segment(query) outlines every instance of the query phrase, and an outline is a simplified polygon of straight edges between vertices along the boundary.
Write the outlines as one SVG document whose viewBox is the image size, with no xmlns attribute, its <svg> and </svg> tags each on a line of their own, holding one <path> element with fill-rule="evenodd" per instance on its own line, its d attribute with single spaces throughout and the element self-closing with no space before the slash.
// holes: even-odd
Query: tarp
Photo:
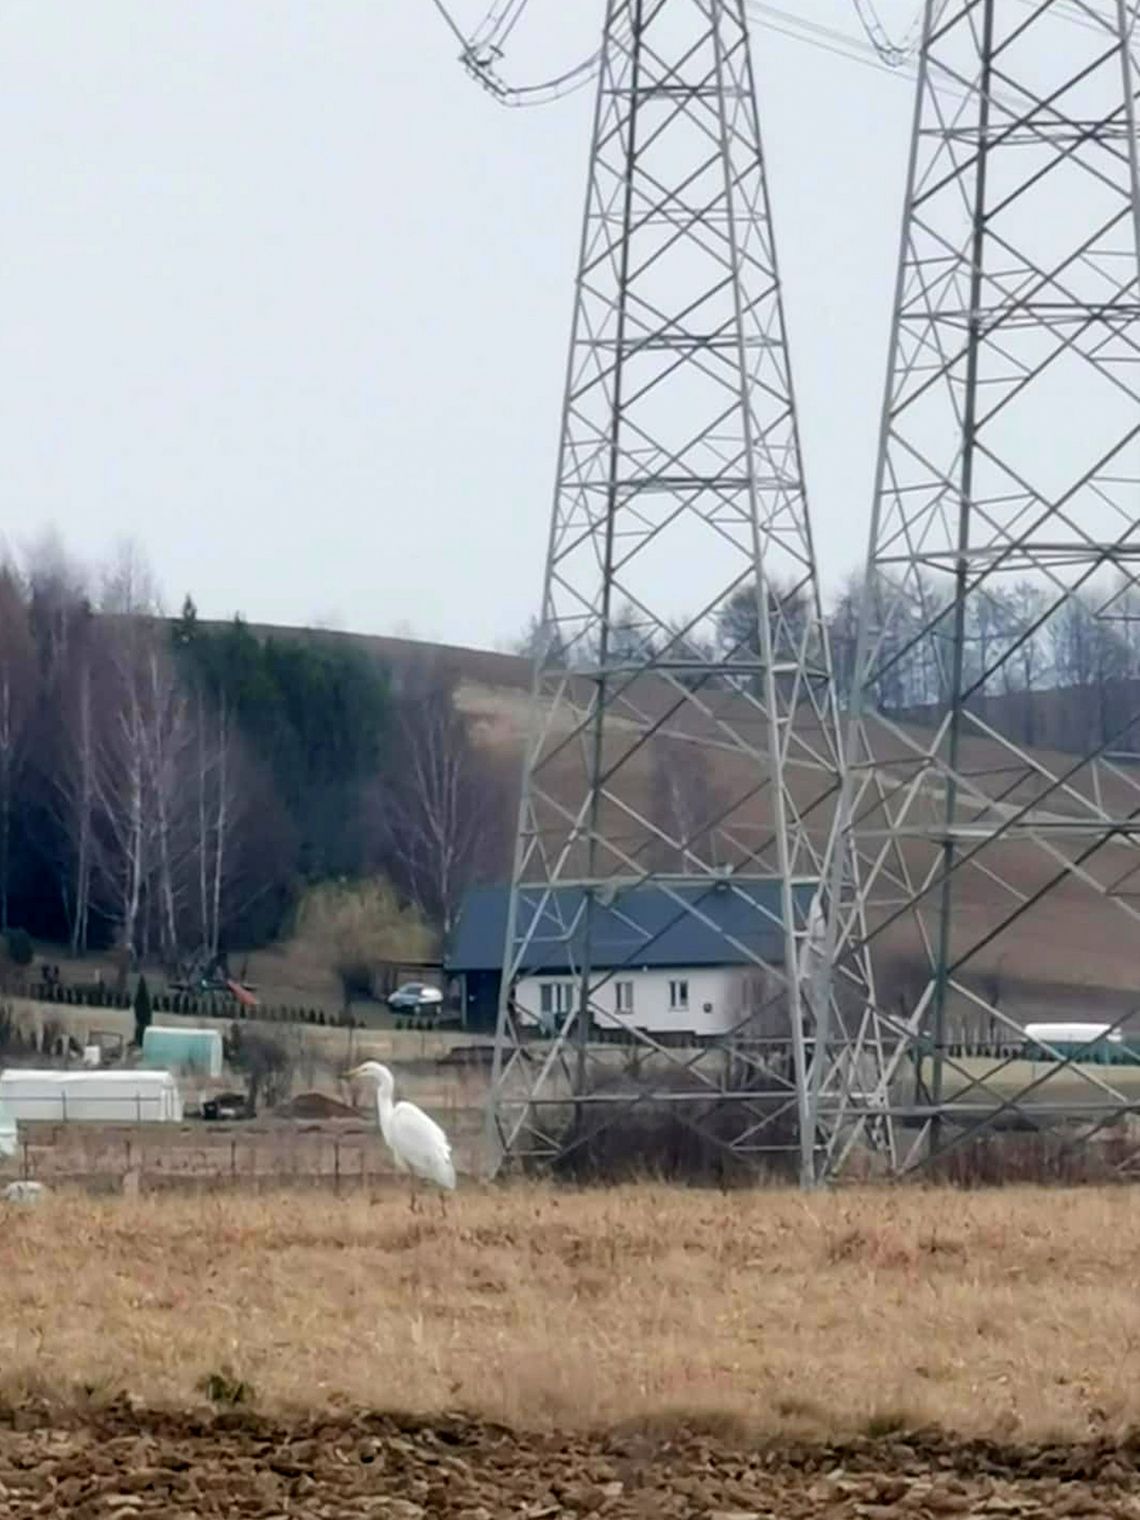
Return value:
<svg viewBox="0 0 1140 1520">
<path fill-rule="evenodd" d="M 222 1037 L 218 1030 L 210 1028 L 150 1025 L 143 1034 L 142 1059 L 144 1067 L 217 1078 L 222 1075 L 224 1051 Z"/>
</svg>

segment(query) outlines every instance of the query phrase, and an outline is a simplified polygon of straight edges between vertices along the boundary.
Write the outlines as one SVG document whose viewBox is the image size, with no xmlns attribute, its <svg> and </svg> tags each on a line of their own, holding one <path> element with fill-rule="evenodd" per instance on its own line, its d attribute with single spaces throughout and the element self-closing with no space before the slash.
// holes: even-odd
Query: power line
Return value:
<svg viewBox="0 0 1140 1520">
<path fill-rule="evenodd" d="M 442 0 L 431 0 L 444 22 L 459 42 L 462 48 L 467 49 L 467 40 Z"/>
<path fill-rule="evenodd" d="M 1113 35 L 1115 28 L 1115 19 L 1104 15 L 1088 0 L 1055 0 L 1056 13 L 1059 19 L 1091 31 L 1102 33 L 1106 31 Z M 1040 9 L 1040 0 L 1019 0 L 1019 2 L 1036 10 Z"/>
<path fill-rule="evenodd" d="M 853 0 L 855 11 L 867 39 L 883 62 L 893 68 L 907 63 L 919 46 L 923 6 L 919 5 L 902 43 L 893 43 L 874 5 L 874 0 Z"/>
<path fill-rule="evenodd" d="M 528 6 L 530 0 L 503 0 L 497 4 L 493 4 L 484 19 L 472 35 L 472 45 L 479 47 L 490 47 L 501 50 Z"/>
<path fill-rule="evenodd" d="M 909 72 L 902 63 L 887 64 L 878 48 L 847 32 L 818 22 L 814 22 L 761 0 L 748 0 L 747 8 L 750 16 L 768 30 L 808 44 L 839 57 L 903 77 Z"/>
<path fill-rule="evenodd" d="M 601 56 L 600 49 L 557 76 L 539 82 L 521 85 L 509 84 L 498 71 L 505 45 L 527 9 L 531 0 L 497 0 L 470 37 L 465 34 L 443 0 L 431 0 L 460 45 L 460 61 L 471 77 L 501 105 L 516 108 L 549 104 L 576 92 L 596 78 Z M 892 42 L 871 0 L 852 0 L 866 39 L 768 4 L 766 0 L 746 0 L 747 14 L 767 30 L 899 79 L 913 80 L 917 71 L 912 62 L 920 44 L 922 5 L 899 43 Z M 1057 14 L 1064 22 L 1099 31 L 1108 24 L 1093 7 L 1094 0 L 1057 0 Z M 963 94 L 961 90 L 943 84 L 940 93 Z M 1042 0 L 1018 0 L 1023 5 L 1039 8 Z M 618 43 L 627 46 L 631 34 L 628 27 Z M 940 11 L 948 1 L 941 0 L 935 11 Z"/>
</svg>

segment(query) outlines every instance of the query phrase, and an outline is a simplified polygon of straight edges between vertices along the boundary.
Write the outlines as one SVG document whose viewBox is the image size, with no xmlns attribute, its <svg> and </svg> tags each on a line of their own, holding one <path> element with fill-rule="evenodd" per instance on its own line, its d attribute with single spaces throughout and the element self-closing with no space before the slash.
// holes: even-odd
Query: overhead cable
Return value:
<svg viewBox="0 0 1140 1520">
<path fill-rule="evenodd" d="M 919 46 L 924 6 L 920 5 L 902 43 L 896 43 L 892 41 L 875 7 L 874 0 L 853 0 L 855 10 L 866 37 L 882 61 L 892 68 L 904 65 L 913 55 Z"/>
<path fill-rule="evenodd" d="M 472 78 L 500 104 L 514 108 L 542 105 L 562 99 L 591 83 L 597 76 L 602 54 L 601 48 L 557 76 L 533 84 L 509 84 L 499 72 L 504 45 L 529 5 L 529 0 L 496 0 L 476 30 L 468 36 L 457 23 L 444 0 L 432 1 L 460 46 L 459 60 Z M 871 0 L 853 0 L 865 37 L 806 18 L 762 0 L 745 0 L 747 14 L 765 29 L 898 78 L 913 79 L 916 73 L 914 57 L 921 47 L 922 6 L 900 43 L 891 41 Z M 1094 28 L 1111 24 L 1094 9 L 1095 0 L 1056 0 L 1058 16 L 1069 23 Z M 630 41 L 633 29 L 627 22 L 616 40 L 623 46 Z M 951 95 L 967 93 L 947 84 L 939 88 Z M 950 0 L 937 0 L 935 16 L 943 11 Z M 1020 0 L 1039 9 L 1042 0 Z"/>
</svg>

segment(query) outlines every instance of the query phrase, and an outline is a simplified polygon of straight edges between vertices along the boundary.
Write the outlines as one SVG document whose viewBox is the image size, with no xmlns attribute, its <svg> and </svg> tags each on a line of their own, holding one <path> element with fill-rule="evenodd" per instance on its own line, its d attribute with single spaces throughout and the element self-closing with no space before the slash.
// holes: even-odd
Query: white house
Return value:
<svg viewBox="0 0 1140 1520">
<path fill-rule="evenodd" d="M 747 1027 L 749 1021 L 785 1017 L 778 981 L 764 969 L 781 967 L 784 957 L 780 885 L 774 879 L 731 877 L 698 883 L 618 885 L 594 903 L 591 919 L 589 1001 L 592 1026 L 600 1032 L 628 1028 L 672 1036 L 721 1037 Z M 519 1022 L 555 1029 L 577 1005 L 587 912 L 583 889 L 568 887 L 546 892 L 530 889 L 520 896 L 520 924 L 528 939 L 521 973 L 512 992 Z M 467 893 L 445 953 L 445 972 L 460 984 L 465 1023 L 472 1028 L 493 1028 L 501 985 L 509 894 L 508 887 L 481 887 Z M 793 893 L 800 929 L 805 924 L 815 882 L 805 882 Z"/>
<path fill-rule="evenodd" d="M 746 995 L 747 980 L 740 968 L 724 966 L 660 968 L 646 966 L 615 969 L 594 968 L 589 995 L 593 1023 L 600 1029 L 634 1027 L 661 1034 L 723 1035 L 738 1027 L 749 1011 Z M 580 992 L 580 979 L 549 974 L 521 978 L 516 985 L 515 1002 L 521 1021 L 551 1027 L 570 1011 Z"/>
</svg>

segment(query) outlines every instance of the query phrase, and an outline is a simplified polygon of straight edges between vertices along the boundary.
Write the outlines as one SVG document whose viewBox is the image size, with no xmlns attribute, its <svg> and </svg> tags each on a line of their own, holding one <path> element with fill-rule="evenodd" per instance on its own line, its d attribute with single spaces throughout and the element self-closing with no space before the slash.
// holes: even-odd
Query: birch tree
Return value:
<svg viewBox="0 0 1140 1520">
<path fill-rule="evenodd" d="M 0 930 L 7 931 L 9 924 L 12 825 L 16 783 L 33 706 L 36 686 L 35 655 L 24 588 L 14 568 L 6 564 L 0 566 Z"/>
<path fill-rule="evenodd" d="M 391 873 L 421 911 L 446 932 L 450 929 L 464 888 L 493 860 L 497 866 L 504 816 L 504 790 L 492 767 L 472 742 L 466 720 L 455 704 L 455 679 L 443 667 L 426 667 L 409 679 L 398 705 L 392 774 L 380 794 L 381 828 Z"/>
<path fill-rule="evenodd" d="M 725 842 L 719 838 L 716 826 L 725 803 L 713 784 L 708 750 L 698 741 L 659 734 L 650 745 L 649 822 L 654 832 L 649 856 L 655 870 L 684 872 L 728 863 L 720 858 Z"/>
<path fill-rule="evenodd" d="M 223 693 L 213 709 L 199 688 L 195 694 L 194 732 L 195 856 L 198 918 L 202 948 L 215 957 L 221 945 L 226 891 L 230 884 L 240 846 L 240 828 L 246 813 L 246 795 L 241 783 L 243 767 L 228 701 Z"/>
</svg>

